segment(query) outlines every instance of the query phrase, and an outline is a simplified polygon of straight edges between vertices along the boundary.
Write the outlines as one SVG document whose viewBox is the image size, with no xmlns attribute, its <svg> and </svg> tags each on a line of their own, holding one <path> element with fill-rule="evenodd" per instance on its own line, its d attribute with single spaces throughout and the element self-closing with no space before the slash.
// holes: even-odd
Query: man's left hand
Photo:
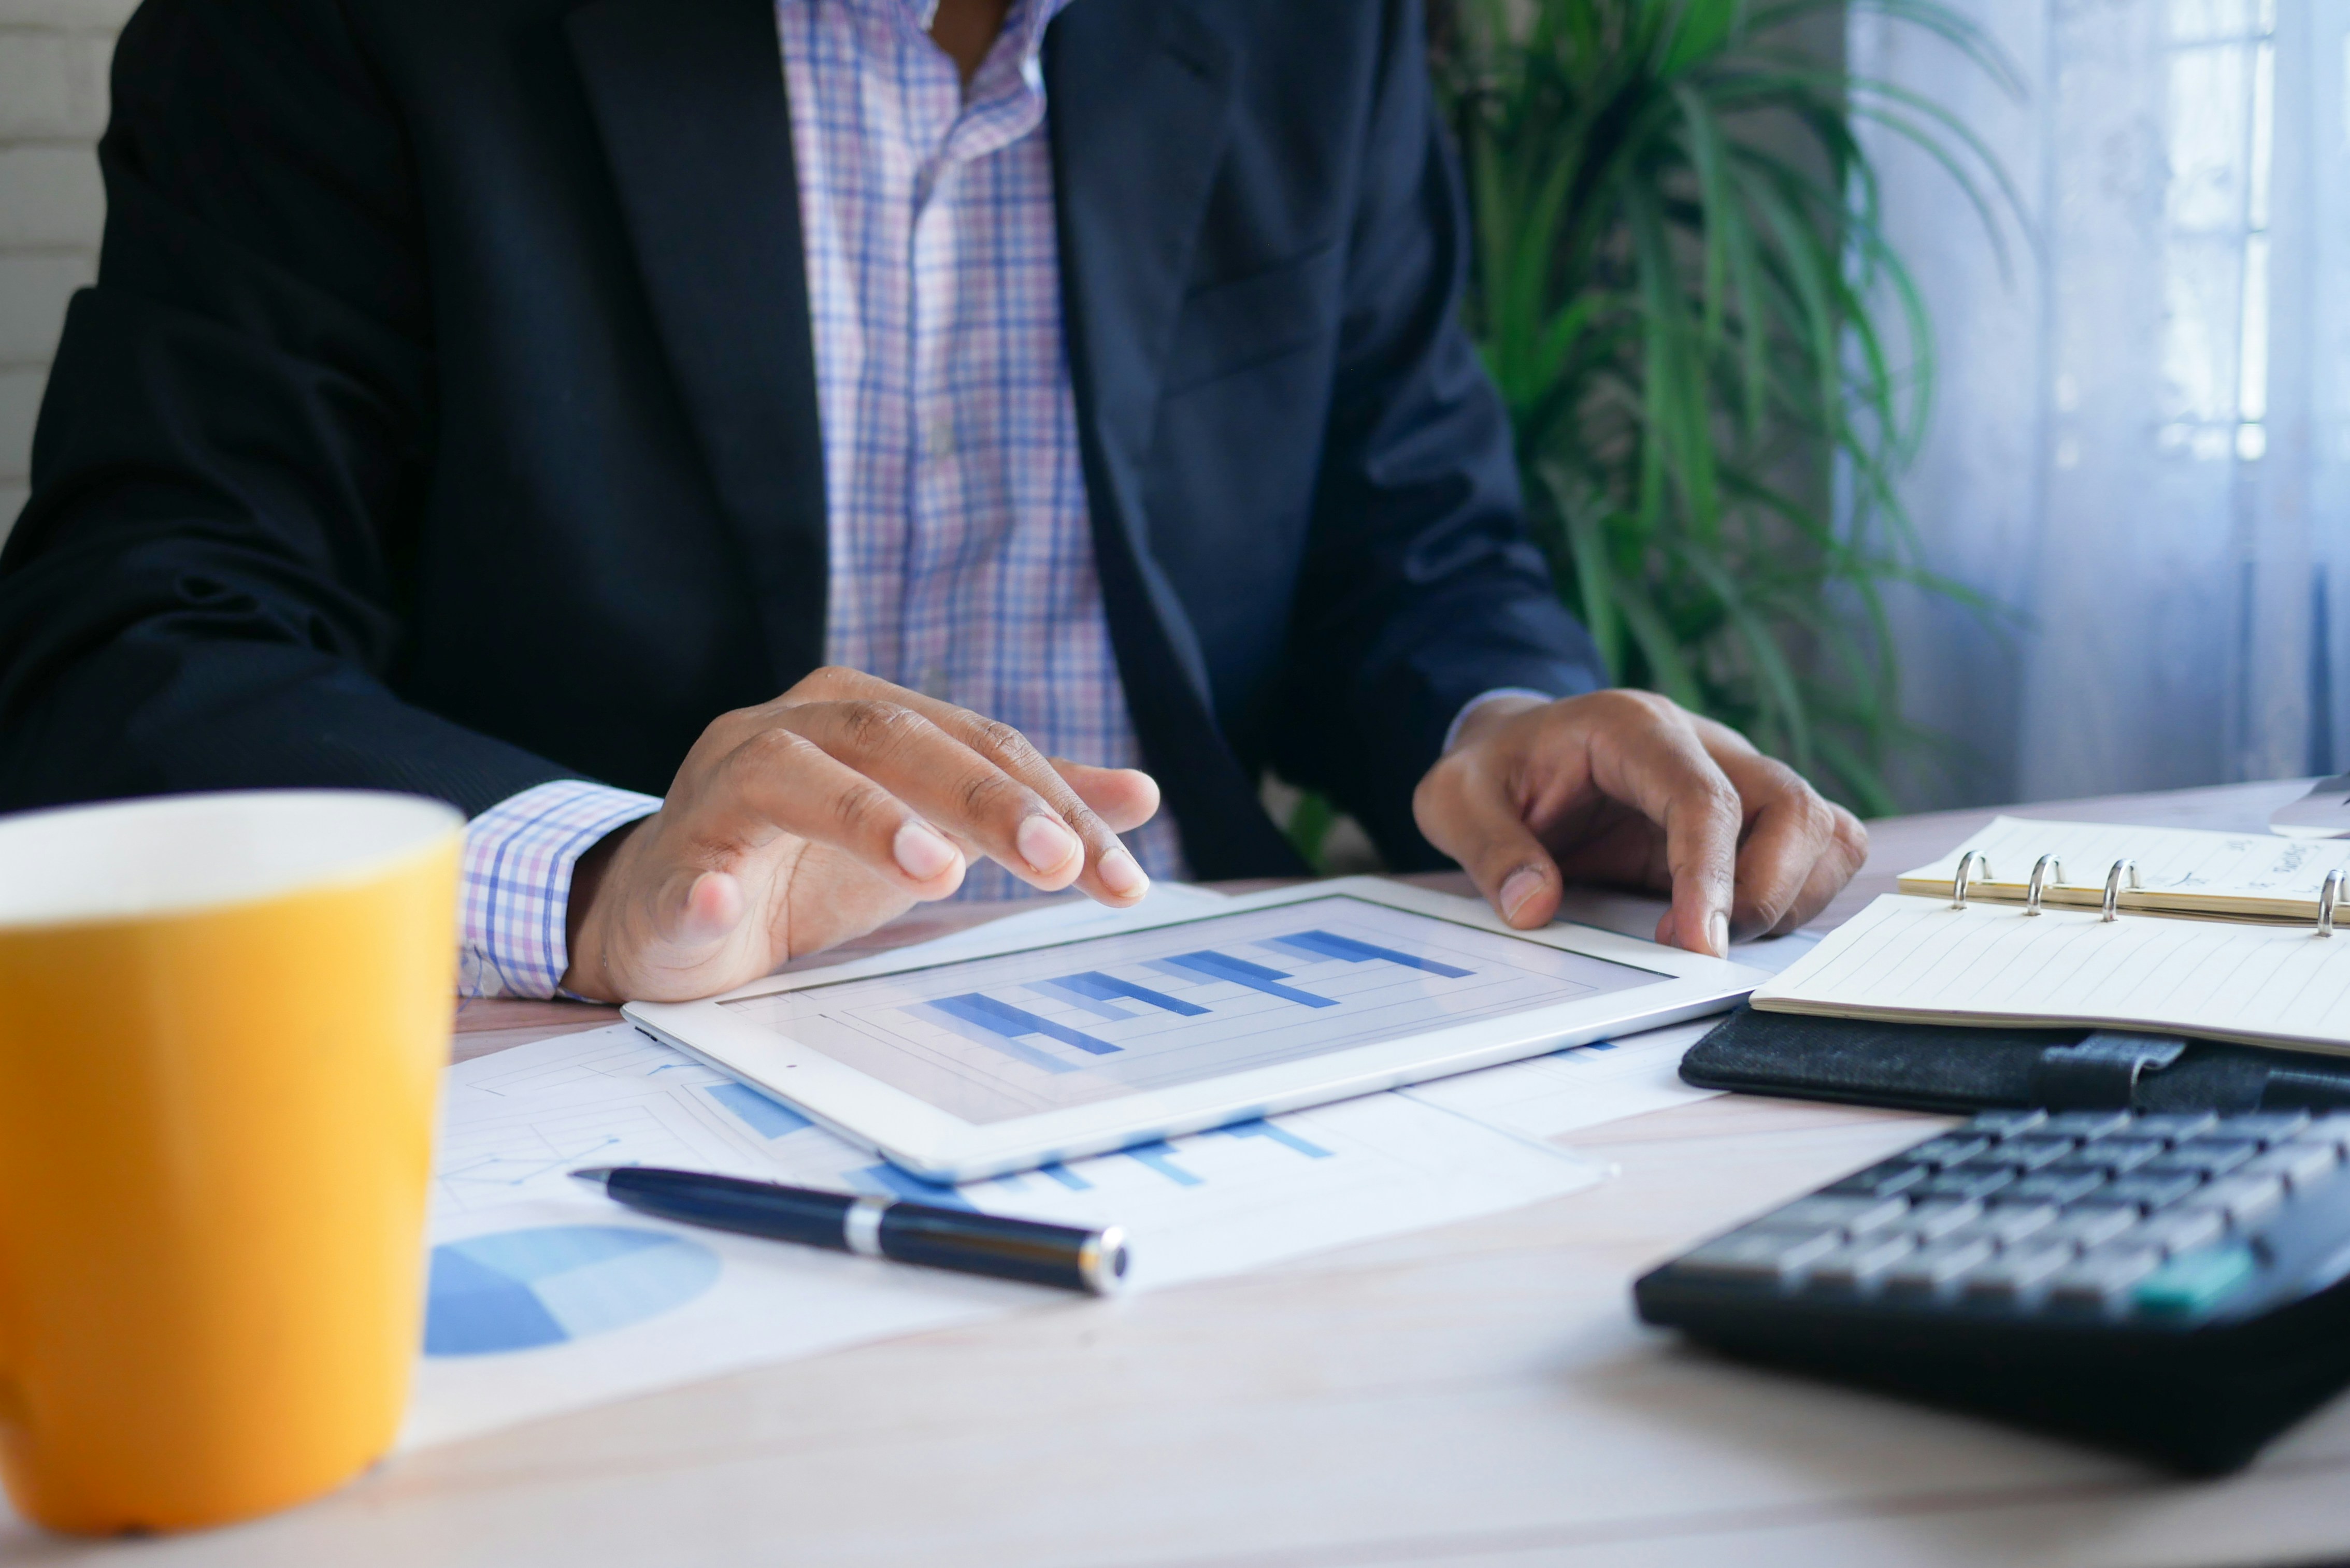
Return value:
<svg viewBox="0 0 2350 1568">
<path fill-rule="evenodd" d="M 1853 814 L 1824 799 L 1791 768 L 1762 754 L 1739 733 L 1652 693 L 1617 689 L 1549 702 L 1497 696 L 1469 713 L 1452 747 L 1426 774 L 1414 795 L 1415 816 L 1430 843 L 1459 861 L 1509 925 L 1532 929 L 1555 917 L 1567 879 L 1641 887 L 1671 895 L 1655 940 L 1721 957 L 1731 940 L 1791 931 L 1813 919 L 1860 868 L 1867 835 Z"/>
</svg>

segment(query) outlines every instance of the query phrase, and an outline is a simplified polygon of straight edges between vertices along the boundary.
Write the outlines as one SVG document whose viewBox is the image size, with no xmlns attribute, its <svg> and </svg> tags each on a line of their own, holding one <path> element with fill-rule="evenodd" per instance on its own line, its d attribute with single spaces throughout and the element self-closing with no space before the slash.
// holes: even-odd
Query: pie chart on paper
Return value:
<svg viewBox="0 0 2350 1568">
<path fill-rule="evenodd" d="M 424 1351 L 434 1357 L 479 1355 L 550 1346 L 628 1326 L 676 1309 L 703 1293 L 718 1279 L 722 1261 L 710 1248 L 666 1232 L 620 1226 L 560 1225 L 501 1231 L 434 1246 L 431 1256 Z"/>
</svg>

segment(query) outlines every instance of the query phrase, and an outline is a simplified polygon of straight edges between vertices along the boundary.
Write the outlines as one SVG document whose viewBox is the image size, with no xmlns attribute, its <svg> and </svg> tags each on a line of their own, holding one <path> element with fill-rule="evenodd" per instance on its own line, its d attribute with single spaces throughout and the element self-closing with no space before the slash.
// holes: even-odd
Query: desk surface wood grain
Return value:
<svg viewBox="0 0 2350 1568">
<path fill-rule="evenodd" d="M 1632 1277 L 1702 1234 L 1914 1139 L 1928 1118 L 1728 1096 L 1572 1135 L 1618 1169 L 1603 1188 L 1496 1216 L 1322 1255 L 1253 1274 L 1119 1302 L 1084 1303 L 752 1371 L 399 1459 L 318 1504 L 239 1529 L 164 1541 L 83 1544 L 0 1523 L 0 1563 L 554 1568 L 745 1563 L 1299 1568 L 1362 1564 L 2262 1564 L 2350 1556 L 2350 1399 L 2322 1412 L 2240 1478 L 2183 1483 L 2128 1462 L 1967 1418 L 1721 1362 L 1638 1325 L 1627 1306 Z M 2032 807 L 2034 815 L 2255 829 L 2293 785 L 2253 785 Z M 1868 869 L 1827 917 L 1832 923 L 1973 830 L 1989 813 L 1947 813 L 1875 824 Z M 460 1057 L 606 1021 L 607 1011 L 555 1004 L 489 1003 L 460 1013 Z M 882 946 L 978 917 L 951 909 L 876 939 Z"/>
</svg>

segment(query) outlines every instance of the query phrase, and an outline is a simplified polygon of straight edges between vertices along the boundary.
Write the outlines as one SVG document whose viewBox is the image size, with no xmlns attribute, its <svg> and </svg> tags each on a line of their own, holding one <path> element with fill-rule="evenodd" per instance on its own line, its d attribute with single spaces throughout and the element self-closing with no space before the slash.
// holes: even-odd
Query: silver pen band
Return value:
<svg viewBox="0 0 2350 1568">
<path fill-rule="evenodd" d="M 843 1217 L 844 1239 L 848 1251 L 859 1256 L 877 1258 L 883 1256 L 879 1235 L 882 1218 L 894 1200 L 863 1196 L 856 1200 Z"/>
<path fill-rule="evenodd" d="M 1111 1225 L 1087 1238 L 1079 1250 L 1078 1274 L 1087 1289 L 1097 1294 L 1109 1294 L 1123 1287 L 1128 1268 L 1127 1243 L 1122 1227 Z"/>
</svg>

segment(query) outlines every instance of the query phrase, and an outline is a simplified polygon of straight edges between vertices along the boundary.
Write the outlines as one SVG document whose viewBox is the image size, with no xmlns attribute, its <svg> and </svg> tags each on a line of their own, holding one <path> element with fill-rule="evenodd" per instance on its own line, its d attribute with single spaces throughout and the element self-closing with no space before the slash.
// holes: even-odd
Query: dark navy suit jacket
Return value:
<svg viewBox="0 0 2350 1568">
<path fill-rule="evenodd" d="M 149 0 L 121 36 L 103 162 L 110 204 L 99 283 L 74 301 L 36 438 L 34 497 L 0 560 L 0 805 L 244 785 L 360 785 L 420 790 L 474 812 L 540 781 L 582 775 L 657 794 L 712 716 L 775 695 L 820 661 L 826 595 L 825 495 L 787 109 L 770 0 Z M 1068 341 L 1094 533 L 1117 657 L 1146 753 L 1202 877 L 1283 872 L 1296 863 L 1255 802 L 1267 766 L 1352 808 L 1399 864 L 1427 863 L 1409 798 L 1461 704 L 1492 687 L 1588 690 L 1598 663 L 1523 534 L 1506 420 L 1457 318 L 1465 248 L 1458 186 L 1431 106 L 1418 7 L 1408 0 L 1076 0 L 1048 32 L 1045 58 Z"/>
</svg>

